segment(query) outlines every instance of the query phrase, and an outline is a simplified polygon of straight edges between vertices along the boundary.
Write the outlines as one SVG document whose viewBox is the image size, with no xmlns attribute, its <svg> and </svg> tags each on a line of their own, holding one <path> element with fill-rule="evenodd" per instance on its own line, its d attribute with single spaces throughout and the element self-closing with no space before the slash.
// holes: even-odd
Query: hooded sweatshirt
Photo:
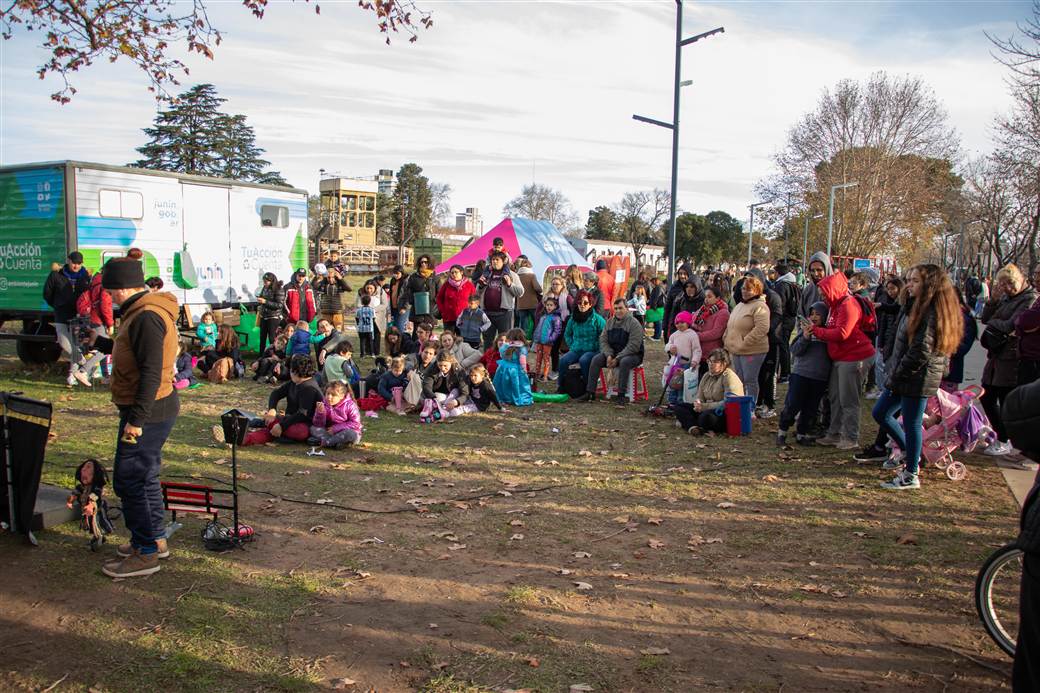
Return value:
<svg viewBox="0 0 1040 693">
<path fill-rule="evenodd" d="M 814 337 L 827 343 L 828 352 L 832 360 L 838 362 L 859 361 L 873 356 L 875 351 L 871 341 L 860 327 L 862 311 L 858 301 L 849 293 L 847 280 L 842 272 L 826 276 L 818 286 L 819 290 L 827 304 L 830 312 L 825 327 L 816 327 L 813 332 Z"/>
<path fill-rule="evenodd" d="M 562 322 L 558 310 L 555 310 L 551 313 L 546 313 L 541 316 L 534 330 L 533 337 L 534 344 L 551 345 L 560 337 L 562 331 Z"/>
<path fill-rule="evenodd" d="M 794 321 L 799 312 L 801 295 L 801 290 L 798 286 L 795 274 L 788 272 L 778 277 L 774 284 L 773 290 L 780 296 L 782 307 L 782 316 L 785 321 Z"/>
<path fill-rule="evenodd" d="M 359 442 L 362 431 L 361 415 L 358 406 L 353 397 L 346 396 L 334 406 L 329 404 L 328 399 L 323 399 L 323 408 L 315 411 L 312 422 L 313 426 L 326 429 L 332 435 L 348 429 L 357 432 Z"/>
<path fill-rule="evenodd" d="M 816 338 L 806 339 L 803 333 L 799 330 L 798 335 L 791 346 L 791 354 L 793 358 L 792 373 L 805 378 L 822 381 L 829 381 L 832 362 L 828 352 L 827 344 Z M 826 324 L 829 314 L 829 310 L 826 303 L 821 301 L 812 305 L 811 309 L 819 313 L 821 317 L 821 324 Z"/>
<path fill-rule="evenodd" d="M 808 279 L 802 290 L 800 306 L 798 314 L 804 317 L 808 317 L 812 305 L 817 302 L 824 300 L 817 284 L 814 284 L 812 280 Z M 825 271 L 825 277 L 830 275 L 833 271 L 830 258 L 825 251 L 818 251 L 811 256 L 807 267 L 811 268 L 811 266 L 815 261 L 823 264 Z"/>
</svg>

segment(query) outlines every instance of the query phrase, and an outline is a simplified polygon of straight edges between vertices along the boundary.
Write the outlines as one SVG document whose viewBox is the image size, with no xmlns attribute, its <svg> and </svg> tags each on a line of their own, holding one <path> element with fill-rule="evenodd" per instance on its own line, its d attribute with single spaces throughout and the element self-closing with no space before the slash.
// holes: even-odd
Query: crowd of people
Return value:
<svg viewBox="0 0 1040 693">
<path fill-rule="evenodd" d="M 366 281 L 354 292 L 347 280 L 349 270 L 333 250 L 309 271 L 301 267 L 284 282 L 268 271 L 256 293 L 260 354 L 247 366 L 235 330 L 203 314 L 192 342 L 181 343 L 173 379 L 178 389 L 252 375 L 253 381 L 274 384 L 262 430 L 248 440 L 284 439 L 331 445 L 355 443 L 342 430 L 361 432 L 361 411 L 384 409 L 429 423 L 494 407 L 525 406 L 546 393 L 566 394 L 580 402 L 593 402 L 608 392 L 620 407 L 629 402 L 649 344 L 662 339 L 666 363 L 660 379 L 677 424 L 693 435 L 724 431 L 723 404 L 727 397 L 750 397 L 757 419 L 778 418 L 777 443 L 832 446 L 899 471 L 890 488 L 918 488 L 924 403 L 940 388 L 955 390 L 963 383 L 963 358 L 978 337 L 977 315 L 984 326 L 980 339 L 987 352 L 982 403 L 998 437 L 985 453 L 1004 456 L 1011 452 L 999 407 L 1015 387 L 1036 380 L 1040 371 L 1040 307 L 1035 289 L 1014 264 L 1000 270 L 993 283 L 965 281 L 965 294 L 939 266 L 917 264 L 901 276 L 875 270 L 835 271 L 826 252 L 812 254 L 805 269 L 780 262 L 767 268 L 754 261 L 741 273 L 681 265 L 671 286 L 645 270 L 623 291 L 602 291 L 599 273 L 574 267 L 539 278 L 525 255 L 511 258 L 498 238 L 485 259 L 469 269 L 456 264 L 439 276 L 429 255 L 419 256 L 411 273 L 399 265 Z M 100 337 L 111 334 L 112 306 L 75 252 L 67 264 L 50 275 L 44 296 L 54 308 L 58 340 L 70 361 L 69 384 L 89 384 L 107 364 L 84 356 L 69 324 L 78 315 Z M 875 440 L 861 448 L 860 411 L 862 398 L 874 399 Z M 777 383 L 787 383 L 786 398 L 777 406 Z M 364 371 L 355 357 L 374 358 Z M 334 424 L 316 417 L 318 404 Z M 270 414 L 284 402 L 284 415 Z"/>
</svg>

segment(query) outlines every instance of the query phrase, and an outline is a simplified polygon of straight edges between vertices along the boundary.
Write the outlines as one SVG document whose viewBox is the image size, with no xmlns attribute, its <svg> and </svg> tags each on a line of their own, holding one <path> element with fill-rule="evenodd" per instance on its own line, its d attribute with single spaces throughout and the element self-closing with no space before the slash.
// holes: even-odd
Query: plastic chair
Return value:
<svg viewBox="0 0 1040 693">
<path fill-rule="evenodd" d="M 627 389 L 627 396 L 630 401 L 647 401 L 649 396 L 646 384 L 644 367 L 641 365 L 631 369 L 629 385 Z M 607 388 L 606 373 L 607 368 L 600 371 L 597 394 L 607 397 L 616 396 L 617 391 L 616 387 Z"/>
</svg>

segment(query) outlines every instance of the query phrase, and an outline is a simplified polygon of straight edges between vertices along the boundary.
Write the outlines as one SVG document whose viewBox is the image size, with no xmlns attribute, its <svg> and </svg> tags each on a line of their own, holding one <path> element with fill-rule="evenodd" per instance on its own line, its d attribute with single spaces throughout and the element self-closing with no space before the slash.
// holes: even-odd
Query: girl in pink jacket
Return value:
<svg viewBox="0 0 1040 693">
<path fill-rule="evenodd" d="M 311 445 L 334 448 L 351 445 L 360 441 L 362 432 L 361 418 L 359 409 L 351 394 L 349 387 L 341 381 L 333 381 L 326 386 L 323 401 L 317 404 L 310 429 L 310 437 L 307 443 Z"/>
</svg>

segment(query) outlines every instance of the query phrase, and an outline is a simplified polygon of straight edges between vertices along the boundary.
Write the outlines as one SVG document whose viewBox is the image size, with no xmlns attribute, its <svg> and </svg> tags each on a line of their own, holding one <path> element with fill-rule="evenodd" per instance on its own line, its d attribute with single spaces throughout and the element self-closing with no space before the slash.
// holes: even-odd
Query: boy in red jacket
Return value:
<svg viewBox="0 0 1040 693">
<path fill-rule="evenodd" d="M 817 444 L 833 446 L 844 451 L 859 448 L 860 391 L 868 370 L 872 366 L 875 354 L 874 346 L 862 329 L 863 312 L 857 300 L 850 294 L 847 281 L 843 273 L 839 272 L 828 276 L 819 282 L 818 288 L 829 309 L 829 314 L 825 327 L 810 327 L 811 337 L 826 343 L 833 366 L 828 387 L 831 411 L 831 421 L 828 434 L 817 440 Z"/>
</svg>

